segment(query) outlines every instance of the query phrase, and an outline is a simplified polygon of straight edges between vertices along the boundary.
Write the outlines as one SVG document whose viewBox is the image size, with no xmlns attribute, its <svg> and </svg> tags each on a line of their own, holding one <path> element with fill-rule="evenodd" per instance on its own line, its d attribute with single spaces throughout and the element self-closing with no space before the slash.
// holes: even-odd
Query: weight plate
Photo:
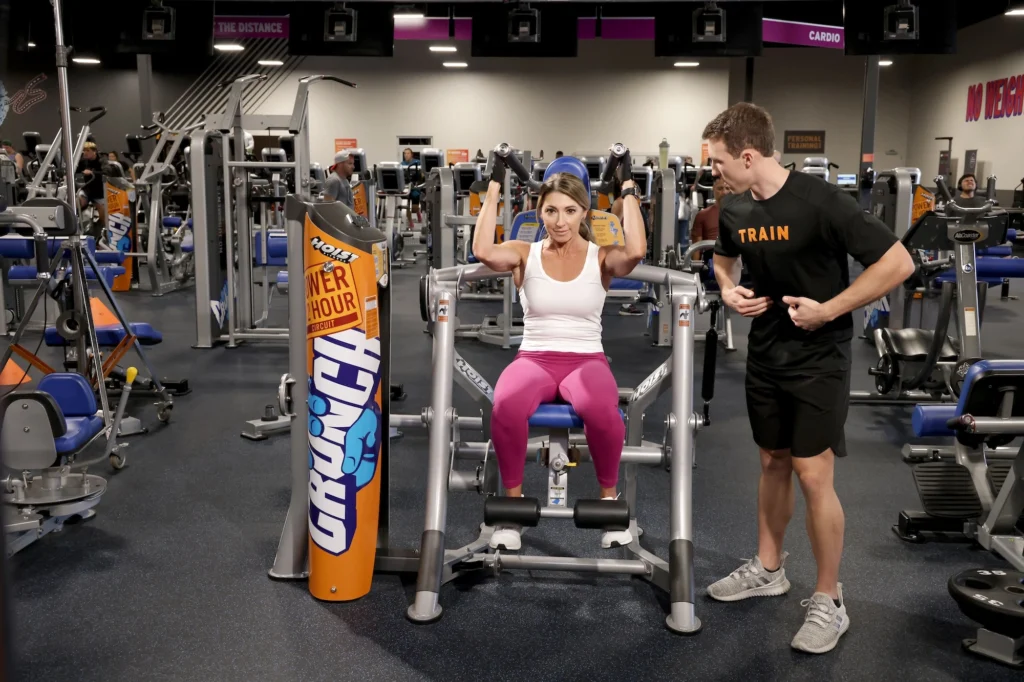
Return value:
<svg viewBox="0 0 1024 682">
<path fill-rule="evenodd" d="M 982 358 L 967 358 L 957 363 L 950 378 L 950 388 L 955 396 L 959 398 L 964 381 L 971 366 L 981 361 Z"/>
<path fill-rule="evenodd" d="M 86 326 L 86 321 L 83 315 L 74 310 L 67 310 L 56 319 L 55 327 L 62 338 L 68 341 L 76 341 L 84 333 Z"/>
<path fill-rule="evenodd" d="M 877 372 L 875 375 L 875 387 L 878 393 L 882 395 L 888 394 L 893 388 L 897 379 L 895 363 L 889 354 L 885 354 L 879 358 L 876 368 Z"/>
<path fill-rule="evenodd" d="M 957 603 L 963 614 L 991 631 L 1014 638 L 1024 636 L 1024 573 L 1007 569 L 972 569 L 953 576 L 948 583 L 948 591 Z"/>
</svg>

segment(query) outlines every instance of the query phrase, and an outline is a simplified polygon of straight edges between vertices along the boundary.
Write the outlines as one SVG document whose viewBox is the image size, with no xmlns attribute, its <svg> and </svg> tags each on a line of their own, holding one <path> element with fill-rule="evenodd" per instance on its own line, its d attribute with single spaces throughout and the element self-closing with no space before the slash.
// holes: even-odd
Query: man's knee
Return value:
<svg viewBox="0 0 1024 682">
<path fill-rule="evenodd" d="M 793 466 L 805 495 L 809 497 L 830 492 L 833 488 L 833 477 L 834 455 L 830 449 L 816 456 L 803 458 L 793 458 Z"/>
<path fill-rule="evenodd" d="M 792 473 L 793 468 L 791 454 L 789 448 L 771 450 L 760 448 L 762 471 L 769 474 L 787 474 Z"/>
</svg>

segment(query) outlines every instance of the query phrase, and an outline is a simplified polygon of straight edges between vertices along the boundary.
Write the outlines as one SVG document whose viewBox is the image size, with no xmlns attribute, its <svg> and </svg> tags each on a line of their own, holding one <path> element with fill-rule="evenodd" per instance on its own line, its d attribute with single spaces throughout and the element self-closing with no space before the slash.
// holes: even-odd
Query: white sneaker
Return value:
<svg viewBox="0 0 1024 682">
<path fill-rule="evenodd" d="M 835 648 L 840 638 L 849 628 L 850 624 L 840 583 L 838 587 L 839 604 L 837 608 L 833 599 L 824 593 L 814 593 L 811 598 L 801 601 L 801 606 L 806 607 L 805 622 L 792 641 L 791 646 L 795 649 L 814 654 L 825 653 Z"/>
<path fill-rule="evenodd" d="M 519 551 L 521 548 L 521 527 L 517 525 L 502 525 L 496 527 L 489 542 L 490 549 L 500 549 L 506 551 Z"/>
<path fill-rule="evenodd" d="M 623 531 L 607 531 L 603 533 L 601 541 L 601 547 L 605 549 L 629 545 L 633 539 L 632 535 L 628 529 Z"/>
</svg>

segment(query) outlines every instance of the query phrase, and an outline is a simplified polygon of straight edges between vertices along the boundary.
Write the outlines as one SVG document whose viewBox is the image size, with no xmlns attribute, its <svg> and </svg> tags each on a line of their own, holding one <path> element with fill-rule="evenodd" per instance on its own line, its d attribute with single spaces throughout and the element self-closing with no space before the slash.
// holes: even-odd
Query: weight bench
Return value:
<svg viewBox="0 0 1024 682">
<path fill-rule="evenodd" d="M 980 475 L 986 467 L 986 448 L 1007 444 L 1024 433 L 1024 360 L 985 360 L 972 365 L 966 375 L 957 406 L 919 406 L 914 413 L 914 431 L 920 435 L 953 435 L 956 440 L 958 456 L 970 468 L 977 487 L 976 496 L 983 510 L 982 521 L 972 533 L 983 548 L 997 553 L 1010 563 L 1013 570 L 1002 568 L 973 569 L 952 576 L 947 589 L 964 615 L 981 624 L 976 637 L 963 640 L 963 647 L 975 655 L 988 657 L 1018 668 L 1024 668 L 1024 506 L 1024 445 L 1010 463 L 1002 479 L 998 481 L 989 462 L 987 479 Z"/>
<path fill-rule="evenodd" d="M 994 521 L 994 516 L 1000 515 L 1000 533 L 1012 533 L 1014 526 L 1024 529 L 1024 481 L 1020 480 L 1024 470 L 1020 455 L 1000 455 L 995 449 L 1011 442 L 1016 435 L 1024 434 L 1024 429 L 998 417 L 1004 409 L 1003 401 L 1017 399 L 1010 407 L 1013 417 L 1024 416 L 1024 360 L 982 360 L 970 366 L 965 376 L 957 404 L 922 404 L 913 408 L 912 425 L 916 437 L 953 437 L 955 441 L 955 457 L 951 459 L 936 456 L 913 464 L 913 474 L 925 512 L 903 511 L 894 530 L 903 540 L 923 542 L 922 533 L 941 533 L 960 534 L 985 544 L 982 522 Z M 1015 567 L 1024 571 L 1024 540 L 1020 540 Z"/>
<path fill-rule="evenodd" d="M 124 385 L 126 380 L 126 373 L 116 367 L 137 340 L 142 346 L 153 346 L 162 343 L 162 334 L 146 322 L 129 323 L 130 334 L 120 324 L 96 325 L 97 342 L 101 347 L 113 349 L 103 362 L 102 373 L 112 384 L 111 388 L 117 388 Z M 44 331 L 44 342 L 51 347 L 66 347 L 73 346 L 73 342 L 64 338 L 56 327 L 47 327 Z M 171 395 L 187 395 L 190 391 L 187 379 L 175 380 L 161 379 L 162 384 Z M 139 379 L 138 390 L 157 392 L 151 379 Z"/>
<path fill-rule="evenodd" d="M 54 373 L 42 377 L 34 390 L 19 390 L 4 396 L 0 401 L 0 448 L 5 466 L 15 472 L 29 472 L 24 475 L 12 476 L 4 496 L 3 524 L 8 543 L 8 556 L 19 551 L 48 533 L 62 530 L 65 521 L 76 516 L 87 519 L 95 515 L 94 509 L 106 489 L 106 481 L 98 476 L 71 472 L 71 466 L 77 455 L 105 432 L 104 418 L 96 414 L 98 409 L 92 387 L 81 375 L 72 373 Z M 114 438 L 108 438 L 106 456 L 114 455 Z M 117 433 L 119 419 L 116 415 L 111 433 Z"/>
</svg>

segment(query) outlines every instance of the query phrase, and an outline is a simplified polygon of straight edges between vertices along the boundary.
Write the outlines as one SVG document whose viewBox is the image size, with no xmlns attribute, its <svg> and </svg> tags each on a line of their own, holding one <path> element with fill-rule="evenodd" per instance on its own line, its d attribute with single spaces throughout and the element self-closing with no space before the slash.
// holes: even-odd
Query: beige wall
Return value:
<svg viewBox="0 0 1024 682">
<path fill-rule="evenodd" d="M 826 130 L 826 156 L 841 167 L 835 173 L 855 173 L 859 171 L 865 58 L 845 56 L 841 50 L 788 48 L 767 50 L 755 63 L 754 86 L 754 101 L 768 109 L 774 118 L 779 150 L 783 148 L 783 135 L 785 130 Z M 881 69 L 875 137 L 876 168 L 904 165 L 907 158 L 910 96 L 907 87 L 910 77 L 910 64 L 897 62 Z M 796 162 L 799 169 L 806 154 L 783 154 L 783 163 Z"/>
<path fill-rule="evenodd" d="M 980 121 L 966 121 L 968 87 L 972 85 L 1024 74 L 1024 17 L 999 16 L 961 31 L 958 36 L 957 55 L 918 57 L 914 59 L 914 84 L 910 110 L 913 123 L 910 130 L 908 165 L 920 167 L 926 179 L 930 180 L 938 173 L 938 153 L 947 144 L 933 139 L 939 136 L 952 136 L 954 165 L 957 172 L 962 169 L 965 149 L 978 149 L 979 173 L 997 175 L 1000 190 L 1011 190 L 1024 176 L 1024 115 L 985 120 L 984 111 Z"/>
<path fill-rule="evenodd" d="M 619 140 L 634 149 L 634 155 L 656 152 L 662 138 L 667 138 L 674 154 L 700 155 L 700 136 L 705 124 L 728 105 L 728 59 L 702 59 L 699 69 L 672 68 L 672 60 L 654 58 L 651 42 L 581 41 L 577 59 L 477 59 L 469 56 L 469 44 L 459 44 L 459 54 L 442 56 L 428 52 L 428 42 L 398 42 L 393 60 L 306 58 L 296 73 L 261 105 L 259 113 L 290 111 L 298 77 L 311 73 L 332 73 L 358 83 L 358 90 L 339 89 L 323 85 L 311 90 L 310 134 L 313 160 L 328 166 L 334 153 L 334 138 L 355 138 L 367 151 L 370 163 L 398 159 L 397 135 L 432 135 L 435 146 L 444 148 L 489 149 L 503 140 L 536 153 L 543 149 L 549 160 L 557 149 L 567 152 L 601 151 Z M 469 61 L 470 68 L 462 70 L 443 69 L 440 64 L 445 59 Z"/>
</svg>

